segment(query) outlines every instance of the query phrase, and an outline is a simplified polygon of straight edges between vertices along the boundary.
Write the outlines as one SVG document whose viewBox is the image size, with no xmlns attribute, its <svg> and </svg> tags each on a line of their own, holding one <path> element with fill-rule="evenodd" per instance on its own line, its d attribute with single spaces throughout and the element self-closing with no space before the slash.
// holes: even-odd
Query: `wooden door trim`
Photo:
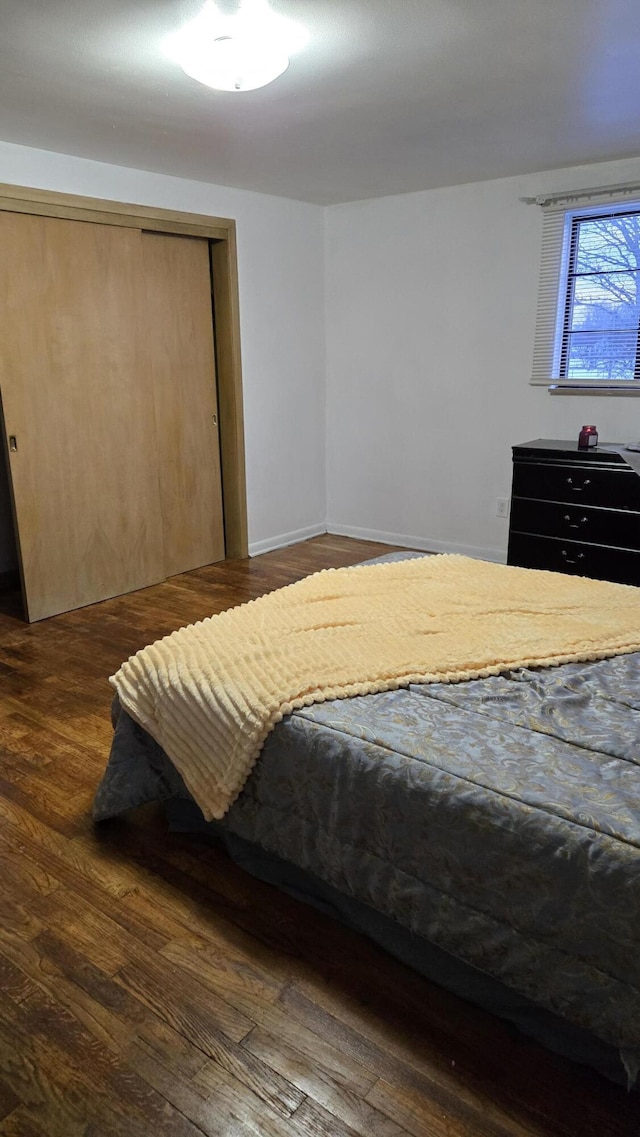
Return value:
<svg viewBox="0 0 640 1137">
<path fill-rule="evenodd" d="M 224 240 L 235 223 L 232 219 L 214 217 L 135 204 L 94 198 L 0 183 L 0 206 L 3 210 L 98 223 L 153 230 L 161 232 L 205 237 Z"/>
<path fill-rule="evenodd" d="M 226 558 L 246 557 L 248 553 L 245 458 L 236 234 L 235 220 L 99 199 L 0 183 L 0 210 L 125 227 L 208 239 L 212 250 L 213 284 L 217 343 L 217 372 Z"/>
</svg>

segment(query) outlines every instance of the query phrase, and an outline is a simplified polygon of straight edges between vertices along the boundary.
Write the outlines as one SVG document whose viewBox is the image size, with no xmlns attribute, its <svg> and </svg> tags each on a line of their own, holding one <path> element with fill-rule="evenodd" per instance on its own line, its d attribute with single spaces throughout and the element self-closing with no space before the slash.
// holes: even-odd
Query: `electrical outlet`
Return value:
<svg viewBox="0 0 640 1137">
<path fill-rule="evenodd" d="M 505 518 L 509 516 L 509 498 L 503 498 L 501 497 L 496 499 L 496 516 Z"/>
</svg>

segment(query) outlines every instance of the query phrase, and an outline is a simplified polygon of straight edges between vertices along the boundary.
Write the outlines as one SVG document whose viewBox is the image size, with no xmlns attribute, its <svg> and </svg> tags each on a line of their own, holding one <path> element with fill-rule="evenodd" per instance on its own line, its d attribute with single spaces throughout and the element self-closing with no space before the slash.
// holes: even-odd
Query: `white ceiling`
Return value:
<svg viewBox="0 0 640 1137">
<path fill-rule="evenodd" d="M 0 0 L 0 139 L 107 162 L 326 204 L 605 160 L 640 155 L 640 0 L 272 0 L 273 9 L 306 25 L 310 42 L 280 79 L 257 92 L 217 93 L 188 78 L 162 51 L 162 38 L 200 11 L 201 0 Z"/>
</svg>

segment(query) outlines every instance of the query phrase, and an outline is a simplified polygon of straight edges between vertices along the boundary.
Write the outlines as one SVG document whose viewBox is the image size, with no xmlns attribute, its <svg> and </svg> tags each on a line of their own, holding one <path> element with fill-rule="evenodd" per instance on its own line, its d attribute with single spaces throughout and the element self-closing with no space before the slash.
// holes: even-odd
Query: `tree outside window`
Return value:
<svg viewBox="0 0 640 1137">
<path fill-rule="evenodd" d="M 560 354 L 559 367 L 560 376 L 569 380 L 640 381 L 640 210 L 596 216 L 570 217 L 569 252 L 566 277 L 564 309 L 559 337 Z"/>
</svg>

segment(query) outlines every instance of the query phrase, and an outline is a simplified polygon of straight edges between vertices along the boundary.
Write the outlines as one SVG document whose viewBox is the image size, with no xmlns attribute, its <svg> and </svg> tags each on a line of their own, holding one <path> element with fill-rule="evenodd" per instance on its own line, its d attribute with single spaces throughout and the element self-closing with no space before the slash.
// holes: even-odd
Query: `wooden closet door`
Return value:
<svg viewBox="0 0 640 1137">
<path fill-rule="evenodd" d="M 147 288 L 147 305 L 150 322 L 149 349 L 153 382 L 159 457 L 159 473 L 164 532 L 164 563 L 167 577 L 224 559 L 225 553 L 212 306 L 208 240 L 143 232 L 142 239 Z"/>
<path fill-rule="evenodd" d="M 162 524 L 158 480 L 155 420 L 146 345 L 145 283 L 141 232 L 133 229 L 11 213 L 0 213 L 0 310 L 3 324 L 0 339 L 0 379 L 7 435 L 16 439 L 9 443 L 10 470 L 18 530 L 20 560 L 28 619 L 35 620 L 164 580 Z"/>
</svg>

